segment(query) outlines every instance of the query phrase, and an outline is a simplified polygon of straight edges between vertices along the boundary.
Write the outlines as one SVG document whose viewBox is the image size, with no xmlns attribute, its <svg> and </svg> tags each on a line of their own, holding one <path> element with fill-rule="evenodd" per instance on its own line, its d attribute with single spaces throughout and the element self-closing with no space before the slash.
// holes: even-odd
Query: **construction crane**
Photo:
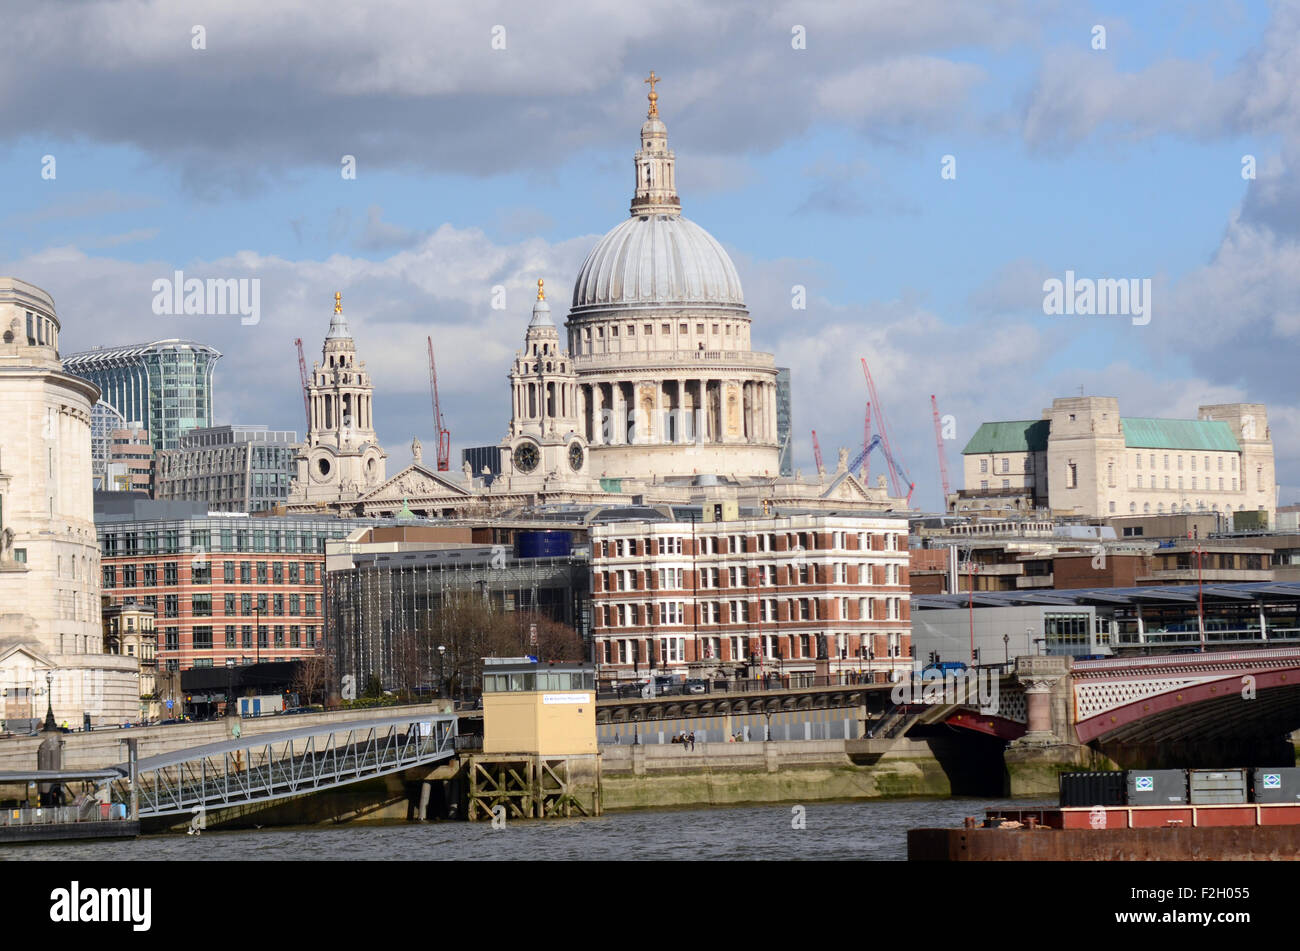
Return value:
<svg viewBox="0 0 1300 951">
<path fill-rule="evenodd" d="M 824 467 L 822 455 L 817 436 L 816 431 L 812 429 L 812 441 L 816 466 L 817 470 L 819 474 L 824 472 Z"/>
<path fill-rule="evenodd" d="M 947 468 L 945 451 L 943 443 L 941 422 L 937 407 L 937 402 L 935 397 L 932 393 L 931 397 L 933 418 L 943 494 L 942 502 L 945 512 L 947 508 L 947 500 L 950 490 L 949 478 Z"/>
<path fill-rule="evenodd" d="M 431 336 L 427 338 L 428 346 L 429 369 L 433 414 L 437 439 L 437 471 L 448 471 L 450 464 L 450 432 L 446 429 L 440 406 L 437 384 L 436 366 Z"/>
<path fill-rule="evenodd" d="M 872 436 L 871 405 L 869 400 L 865 406 L 864 435 L 863 447 L 865 451 L 870 442 Z M 870 478 L 870 462 L 869 457 L 864 459 L 862 473 L 862 477 L 864 484 L 868 483 Z"/>
<path fill-rule="evenodd" d="M 893 454 L 886 414 L 880 401 L 867 363 L 864 357 L 860 359 L 867 383 L 870 399 L 874 409 L 875 421 L 882 447 L 888 459 L 893 459 Z M 896 497 L 902 493 L 898 480 L 899 473 L 903 471 L 901 467 L 890 464 L 890 476 L 894 483 L 894 493 Z M 909 501 L 912 487 L 908 485 L 908 495 Z"/>
<path fill-rule="evenodd" d="M 312 430 L 312 425 L 309 394 L 310 379 L 307 369 L 304 355 L 302 338 L 296 338 L 294 342 L 297 350 L 300 378 L 308 431 Z"/>
<path fill-rule="evenodd" d="M 914 484 L 906 471 L 894 457 L 882 435 L 878 433 L 869 440 L 867 446 L 848 464 L 848 471 L 853 471 L 863 465 L 873 449 L 879 447 L 884 455 L 890 475 L 895 481 L 907 486 L 906 504 L 910 507 L 910 501 L 914 488 Z"/>
</svg>

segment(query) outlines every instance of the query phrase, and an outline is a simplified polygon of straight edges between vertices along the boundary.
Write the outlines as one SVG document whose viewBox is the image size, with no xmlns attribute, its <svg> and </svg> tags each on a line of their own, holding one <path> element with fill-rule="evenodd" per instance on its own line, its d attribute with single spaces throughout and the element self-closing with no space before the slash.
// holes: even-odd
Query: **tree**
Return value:
<svg viewBox="0 0 1300 951">
<path fill-rule="evenodd" d="M 565 624 L 539 614 L 522 618 L 522 642 L 527 652 L 544 662 L 579 662 L 583 660 L 584 648 L 581 637 L 575 629 Z M 536 624 L 536 645 L 530 643 L 530 626 Z"/>
<path fill-rule="evenodd" d="M 383 685 L 378 675 L 373 674 L 367 679 L 362 697 L 368 699 L 377 699 L 383 697 Z"/>
<path fill-rule="evenodd" d="M 323 653 L 316 653 L 303 658 L 298 663 L 298 668 L 291 688 L 299 694 L 300 702 L 307 705 L 319 702 L 324 703 L 330 686 L 332 665 L 329 657 Z"/>
</svg>

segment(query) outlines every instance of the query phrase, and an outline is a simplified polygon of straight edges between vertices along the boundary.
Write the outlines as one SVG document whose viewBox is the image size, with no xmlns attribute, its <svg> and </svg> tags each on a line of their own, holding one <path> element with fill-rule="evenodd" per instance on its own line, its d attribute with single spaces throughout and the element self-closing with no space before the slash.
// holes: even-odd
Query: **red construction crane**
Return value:
<svg viewBox="0 0 1300 951">
<path fill-rule="evenodd" d="M 865 451 L 870 444 L 872 433 L 871 410 L 871 404 L 869 400 L 866 404 L 864 424 L 864 439 L 863 446 Z M 870 461 L 868 456 L 864 457 L 862 475 L 864 484 L 870 481 Z"/>
<path fill-rule="evenodd" d="M 450 462 L 450 433 L 446 428 L 441 411 L 437 385 L 436 366 L 431 337 L 427 337 L 428 349 L 430 382 L 434 420 L 437 437 L 437 471 L 448 471 Z"/>
<path fill-rule="evenodd" d="M 897 462 L 888 466 L 890 477 L 894 486 L 894 496 L 898 498 L 902 493 L 899 478 L 899 471 L 902 466 L 902 460 L 893 454 L 886 414 L 880 401 L 866 359 L 861 357 L 861 363 L 867 383 L 871 403 L 873 404 L 878 432 L 887 457 Z M 910 504 L 910 499 L 915 483 L 907 484 L 907 504 Z"/>
<path fill-rule="evenodd" d="M 816 431 L 812 429 L 812 441 L 816 466 L 818 473 L 824 472 L 824 467 L 822 455 L 817 436 Z"/>
<path fill-rule="evenodd" d="M 310 378 L 307 369 L 304 355 L 302 338 L 296 338 L 294 342 L 297 349 L 301 386 L 308 431 L 312 428 L 309 394 Z"/>
<path fill-rule="evenodd" d="M 937 402 L 935 397 L 932 393 L 931 397 L 933 418 L 943 494 L 942 501 L 945 512 L 947 508 L 947 497 L 950 491 L 949 479 L 946 462 L 945 449 L 943 443 L 941 422 L 937 407 Z"/>
</svg>

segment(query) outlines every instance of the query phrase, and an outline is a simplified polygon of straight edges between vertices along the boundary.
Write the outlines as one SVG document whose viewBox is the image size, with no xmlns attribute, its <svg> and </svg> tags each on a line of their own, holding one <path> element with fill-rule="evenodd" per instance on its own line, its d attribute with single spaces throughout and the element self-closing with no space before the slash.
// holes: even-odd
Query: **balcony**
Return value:
<svg viewBox="0 0 1300 951">
<path fill-rule="evenodd" d="M 625 367 L 641 370 L 665 369 L 680 371 L 691 364 L 737 366 L 750 366 L 758 368 L 775 368 L 774 354 L 750 351 L 696 350 L 630 350 L 623 352 L 578 355 L 573 358 L 574 369 L 579 372 L 602 367 Z"/>
</svg>

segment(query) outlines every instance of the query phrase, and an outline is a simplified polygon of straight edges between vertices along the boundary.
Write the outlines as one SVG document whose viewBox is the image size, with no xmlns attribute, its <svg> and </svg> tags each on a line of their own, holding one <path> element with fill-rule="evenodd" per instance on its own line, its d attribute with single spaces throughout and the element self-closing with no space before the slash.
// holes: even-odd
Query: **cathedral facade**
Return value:
<svg viewBox="0 0 1300 951">
<path fill-rule="evenodd" d="M 723 247 L 705 230 L 682 215 L 675 179 L 675 154 L 668 148 L 666 127 L 657 112 L 657 93 L 651 91 L 649 112 L 641 130 L 641 147 L 634 157 L 635 183 L 629 218 L 606 233 L 589 253 L 576 278 L 566 327 L 567 349 L 561 357 L 573 370 L 572 403 L 564 408 L 589 449 L 591 471 L 600 477 L 639 480 L 712 474 L 734 477 L 775 477 L 779 471 L 776 400 L 776 367 L 773 355 L 751 350 L 749 317 L 737 271 Z M 519 471 L 518 452 L 527 463 L 534 451 L 526 438 L 515 438 L 501 471 Z"/>
<path fill-rule="evenodd" d="M 809 478 L 781 476 L 776 365 L 773 355 L 751 349 L 751 323 L 735 266 L 716 238 L 681 214 L 672 153 L 652 82 L 649 109 L 634 158 L 635 182 L 629 217 L 598 240 L 578 272 L 563 330 L 556 323 L 541 279 L 521 349 L 509 369 L 510 419 L 500 446 L 499 474 L 473 473 L 466 464 L 456 476 L 427 467 L 416 439 L 412 465 L 387 479 L 370 412 L 372 390 L 338 307 L 309 391 L 313 423 L 302 452 L 288 511 L 332 510 L 357 516 L 485 516 L 542 504 L 690 504 L 729 499 L 745 506 L 877 511 L 906 508 L 904 500 L 888 496 L 881 478 L 873 488 L 846 467 L 847 451 L 841 451 L 838 469 Z"/>
</svg>

